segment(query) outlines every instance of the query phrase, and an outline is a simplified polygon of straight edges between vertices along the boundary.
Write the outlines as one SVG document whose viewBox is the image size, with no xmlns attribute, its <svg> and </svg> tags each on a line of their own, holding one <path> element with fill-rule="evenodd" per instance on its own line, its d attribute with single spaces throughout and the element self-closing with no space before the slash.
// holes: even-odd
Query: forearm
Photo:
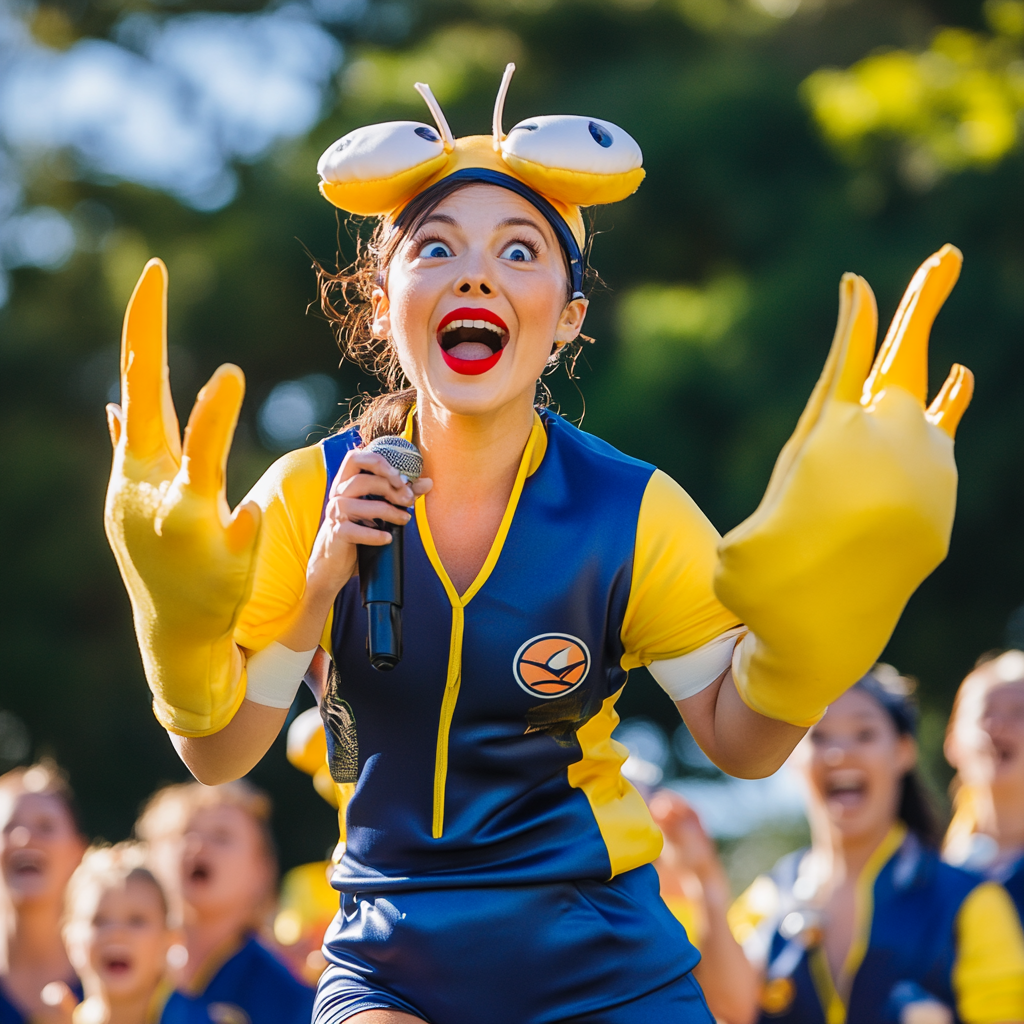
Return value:
<svg viewBox="0 0 1024 1024">
<path fill-rule="evenodd" d="M 728 1024 L 750 1024 L 757 1019 L 759 979 L 758 974 L 731 933 L 726 915 L 730 900 L 728 881 L 719 869 L 699 878 L 701 907 L 704 918 L 704 928 L 701 939 L 701 961 L 693 972 L 701 985 L 714 1017 Z"/>
<path fill-rule="evenodd" d="M 217 733 L 201 737 L 186 737 L 169 733 L 172 742 L 182 760 L 196 779 L 206 785 L 219 785 L 242 777 L 250 771 L 270 748 L 284 724 L 289 710 L 269 707 L 246 699 L 228 724 Z"/>
<path fill-rule="evenodd" d="M 694 738 L 710 759 L 726 773 L 741 778 L 763 778 L 779 770 L 807 729 L 760 715 L 748 707 L 738 694 L 729 668 L 719 680 L 693 696 L 676 702 L 677 708 Z"/>
</svg>

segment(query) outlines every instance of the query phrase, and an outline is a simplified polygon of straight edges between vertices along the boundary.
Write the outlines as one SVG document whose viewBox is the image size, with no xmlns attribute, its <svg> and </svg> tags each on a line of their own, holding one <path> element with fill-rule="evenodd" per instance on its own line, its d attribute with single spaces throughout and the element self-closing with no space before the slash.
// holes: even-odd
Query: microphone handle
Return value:
<svg viewBox="0 0 1024 1024">
<path fill-rule="evenodd" d="M 357 545 L 357 554 L 362 602 L 367 611 L 368 619 L 367 651 L 372 667 L 381 671 L 390 671 L 402 658 L 402 616 L 404 573 L 404 527 L 379 520 L 373 520 L 373 526 L 391 533 L 392 543 L 381 546 Z"/>
</svg>

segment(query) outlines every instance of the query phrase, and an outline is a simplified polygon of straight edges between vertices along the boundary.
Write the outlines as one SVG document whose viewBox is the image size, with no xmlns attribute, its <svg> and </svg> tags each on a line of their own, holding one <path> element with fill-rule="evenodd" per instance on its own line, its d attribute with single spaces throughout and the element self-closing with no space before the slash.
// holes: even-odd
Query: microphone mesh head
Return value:
<svg viewBox="0 0 1024 1024">
<path fill-rule="evenodd" d="M 418 479 L 422 472 L 423 462 L 421 453 L 414 444 L 400 437 L 394 436 L 383 436 L 376 439 L 366 446 L 365 450 L 374 452 L 384 457 L 389 464 L 407 478 L 410 483 Z"/>
</svg>

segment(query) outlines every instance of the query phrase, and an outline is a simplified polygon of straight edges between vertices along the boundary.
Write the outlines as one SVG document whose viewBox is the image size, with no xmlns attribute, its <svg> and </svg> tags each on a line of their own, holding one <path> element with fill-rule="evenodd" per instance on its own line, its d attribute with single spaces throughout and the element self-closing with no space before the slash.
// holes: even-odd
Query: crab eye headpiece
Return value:
<svg viewBox="0 0 1024 1024">
<path fill-rule="evenodd" d="M 433 116 L 436 127 L 414 121 L 396 121 L 355 129 L 328 148 L 318 161 L 321 193 L 336 206 L 350 213 L 383 216 L 398 226 L 409 202 L 442 181 L 454 178 L 503 186 L 526 198 L 545 216 L 568 254 L 574 296 L 582 296 L 584 227 L 579 207 L 616 202 L 634 193 L 644 177 L 640 147 L 625 131 L 606 121 L 573 115 L 550 115 L 520 121 L 505 136 L 501 124 L 504 101 L 515 65 L 507 65 L 496 101 L 491 135 L 454 139 L 444 115 L 427 85 L 416 83 Z"/>
</svg>

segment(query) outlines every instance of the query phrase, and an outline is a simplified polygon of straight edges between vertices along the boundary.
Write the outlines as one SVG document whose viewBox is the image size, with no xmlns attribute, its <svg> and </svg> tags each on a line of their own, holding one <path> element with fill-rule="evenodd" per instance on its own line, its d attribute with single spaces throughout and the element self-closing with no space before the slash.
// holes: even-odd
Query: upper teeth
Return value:
<svg viewBox="0 0 1024 1024">
<path fill-rule="evenodd" d="M 443 334 L 459 328 L 467 328 L 488 329 L 500 335 L 504 333 L 501 327 L 488 321 L 482 320 L 454 320 L 445 325 L 442 330 Z"/>
</svg>

